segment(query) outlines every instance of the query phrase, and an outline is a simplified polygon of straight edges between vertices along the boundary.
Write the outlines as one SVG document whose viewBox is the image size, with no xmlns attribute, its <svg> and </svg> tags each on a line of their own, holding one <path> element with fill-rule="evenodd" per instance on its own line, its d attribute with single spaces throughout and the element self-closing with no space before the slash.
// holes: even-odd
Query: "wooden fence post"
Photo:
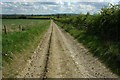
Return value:
<svg viewBox="0 0 120 80">
<path fill-rule="evenodd" d="M 4 33 L 7 34 L 7 28 L 4 24 Z"/>
<path fill-rule="evenodd" d="M 22 31 L 22 27 L 23 26 L 19 25 L 19 30 Z"/>
</svg>

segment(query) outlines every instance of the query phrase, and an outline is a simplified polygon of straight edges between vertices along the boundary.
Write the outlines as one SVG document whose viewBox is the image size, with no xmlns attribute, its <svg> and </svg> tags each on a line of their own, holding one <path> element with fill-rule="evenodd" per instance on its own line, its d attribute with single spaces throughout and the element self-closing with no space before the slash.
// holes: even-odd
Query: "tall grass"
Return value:
<svg viewBox="0 0 120 80">
<path fill-rule="evenodd" d="M 44 20 L 39 20 L 37 21 L 41 23 L 35 25 L 28 28 L 23 31 L 15 32 L 17 31 L 13 32 L 12 32 L 6 35 L 7 34 L 3 34 L 2 37 L 3 37 L 2 40 L 2 48 L 3 46 L 2 51 L 3 63 L 5 62 L 9 62 L 11 59 L 11 55 L 13 54 L 17 54 L 23 51 L 31 46 L 33 46 L 33 45 L 35 42 L 37 38 L 37 37 L 42 36 L 45 31 L 47 31 L 48 28 L 50 24 L 50 21 L 48 20 L 42 21 Z M 14 21 L 15 20 L 11 21 L 14 22 Z M 25 23 L 24 21 L 23 25 Z M 19 23 L 19 20 L 18 21 Z"/>
</svg>

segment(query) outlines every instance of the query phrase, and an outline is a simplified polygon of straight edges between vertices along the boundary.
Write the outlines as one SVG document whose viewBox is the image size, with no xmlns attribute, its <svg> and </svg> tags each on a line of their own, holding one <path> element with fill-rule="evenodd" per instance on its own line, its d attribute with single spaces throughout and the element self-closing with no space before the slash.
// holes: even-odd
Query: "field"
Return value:
<svg viewBox="0 0 120 80">
<path fill-rule="evenodd" d="M 30 55 L 28 56 L 25 55 L 28 55 L 27 53 L 29 52 L 30 53 L 37 47 L 37 45 L 40 41 L 40 39 L 47 30 L 48 29 L 50 24 L 50 20 L 33 20 L 35 19 L 31 20 L 27 19 L 28 20 L 20 19 L 3 19 L 3 23 L 2 24 L 7 26 L 7 29 L 12 29 L 12 31 L 7 33 L 8 34 L 4 34 L 4 33 L 3 31 L 2 40 L 2 55 L 3 59 L 2 57 L 3 66 L 7 67 L 6 66 L 8 63 L 10 68 L 11 66 L 11 65 L 15 65 L 17 68 L 19 65 L 18 66 L 14 64 L 14 63 L 10 65 L 9 63 L 12 63 L 10 62 L 14 61 L 14 57 L 12 56 L 16 56 L 20 55 L 25 56 L 28 58 L 31 54 L 29 54 Z M 4 70 L 3 68 L 3 73 L 5 73 L 5 75 L 9 74 L 9 76 L 11 72 L 10 72 L 9 68 L 7 69 L 6 67 Z M 24 30 L 17 30 L 18 26 L 19 25 L 20 25 L 24 26 Z M 12 66 L 12 69 L 11 70 L 14 68 Z M 16 72 L 14 71 L 13 71 L 14 73 Z M 24 61 L 24 56 L 23 59 Z"/>
<path fill-rule="evenodd" d="M 44 20 L 39 20 L 41 21 L 37 20 L 31 19 L 33 20 L 27 19 L 28 20 L 20 19 L 3 19 L 2 24 L 3 32 L 4 30 L 4 25 L 6 27 L 7 31 L 7 33 L 17 31 L 19 31 L 23 29 L 23 30 L 28 28 L 32 26 L 38 25 L 45 22 Z M 4 35 L 4 32 L 3 33 Z"/>
</svg>

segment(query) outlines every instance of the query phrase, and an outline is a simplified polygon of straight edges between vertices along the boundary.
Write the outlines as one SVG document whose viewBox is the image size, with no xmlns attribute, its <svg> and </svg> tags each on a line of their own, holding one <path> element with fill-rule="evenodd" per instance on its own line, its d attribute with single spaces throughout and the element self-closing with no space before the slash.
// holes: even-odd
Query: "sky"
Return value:
<svg viewBox="0 0 120 80">
<path fill-rule="evenodd" d="M 99 12 L 102 7 L 106 6 L 110 3 L 115 4 L 119 2 L 119 0 L 3 0 L 0 2 L 0 6 L 2 6 L 2 14 L 57 14 L 64 13 L 62 14 L 67 13 L 77 14 L 81 13 L 86 14 L 87 12 L 91 12 L 89 13 L 92 14 Z"/>
</svg>

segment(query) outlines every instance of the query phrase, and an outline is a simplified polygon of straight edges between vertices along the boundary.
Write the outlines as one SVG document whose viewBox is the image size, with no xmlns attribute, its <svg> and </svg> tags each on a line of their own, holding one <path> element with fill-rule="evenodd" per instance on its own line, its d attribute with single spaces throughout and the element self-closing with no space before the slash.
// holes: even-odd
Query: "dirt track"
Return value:
<svg viewBox="0 0 120 80">
<path fill-rule="evenodd" d="M 50 27 L 48 31 L 43 38 L 43 39 L 35 51 L 33 55 L 29 61 L 28 59 L 28 63 L 24 69 L 17 77 L 20 78 L 116 78 L 117 76 L 113 74 L 101 63 L 96 59 L 98 58 L 94 58 L 89 52 L 83 45 L 79 43 L 75 40 L 69 34 L 65 32 L 61 29 L 52 21 Z"/>
</svg>

